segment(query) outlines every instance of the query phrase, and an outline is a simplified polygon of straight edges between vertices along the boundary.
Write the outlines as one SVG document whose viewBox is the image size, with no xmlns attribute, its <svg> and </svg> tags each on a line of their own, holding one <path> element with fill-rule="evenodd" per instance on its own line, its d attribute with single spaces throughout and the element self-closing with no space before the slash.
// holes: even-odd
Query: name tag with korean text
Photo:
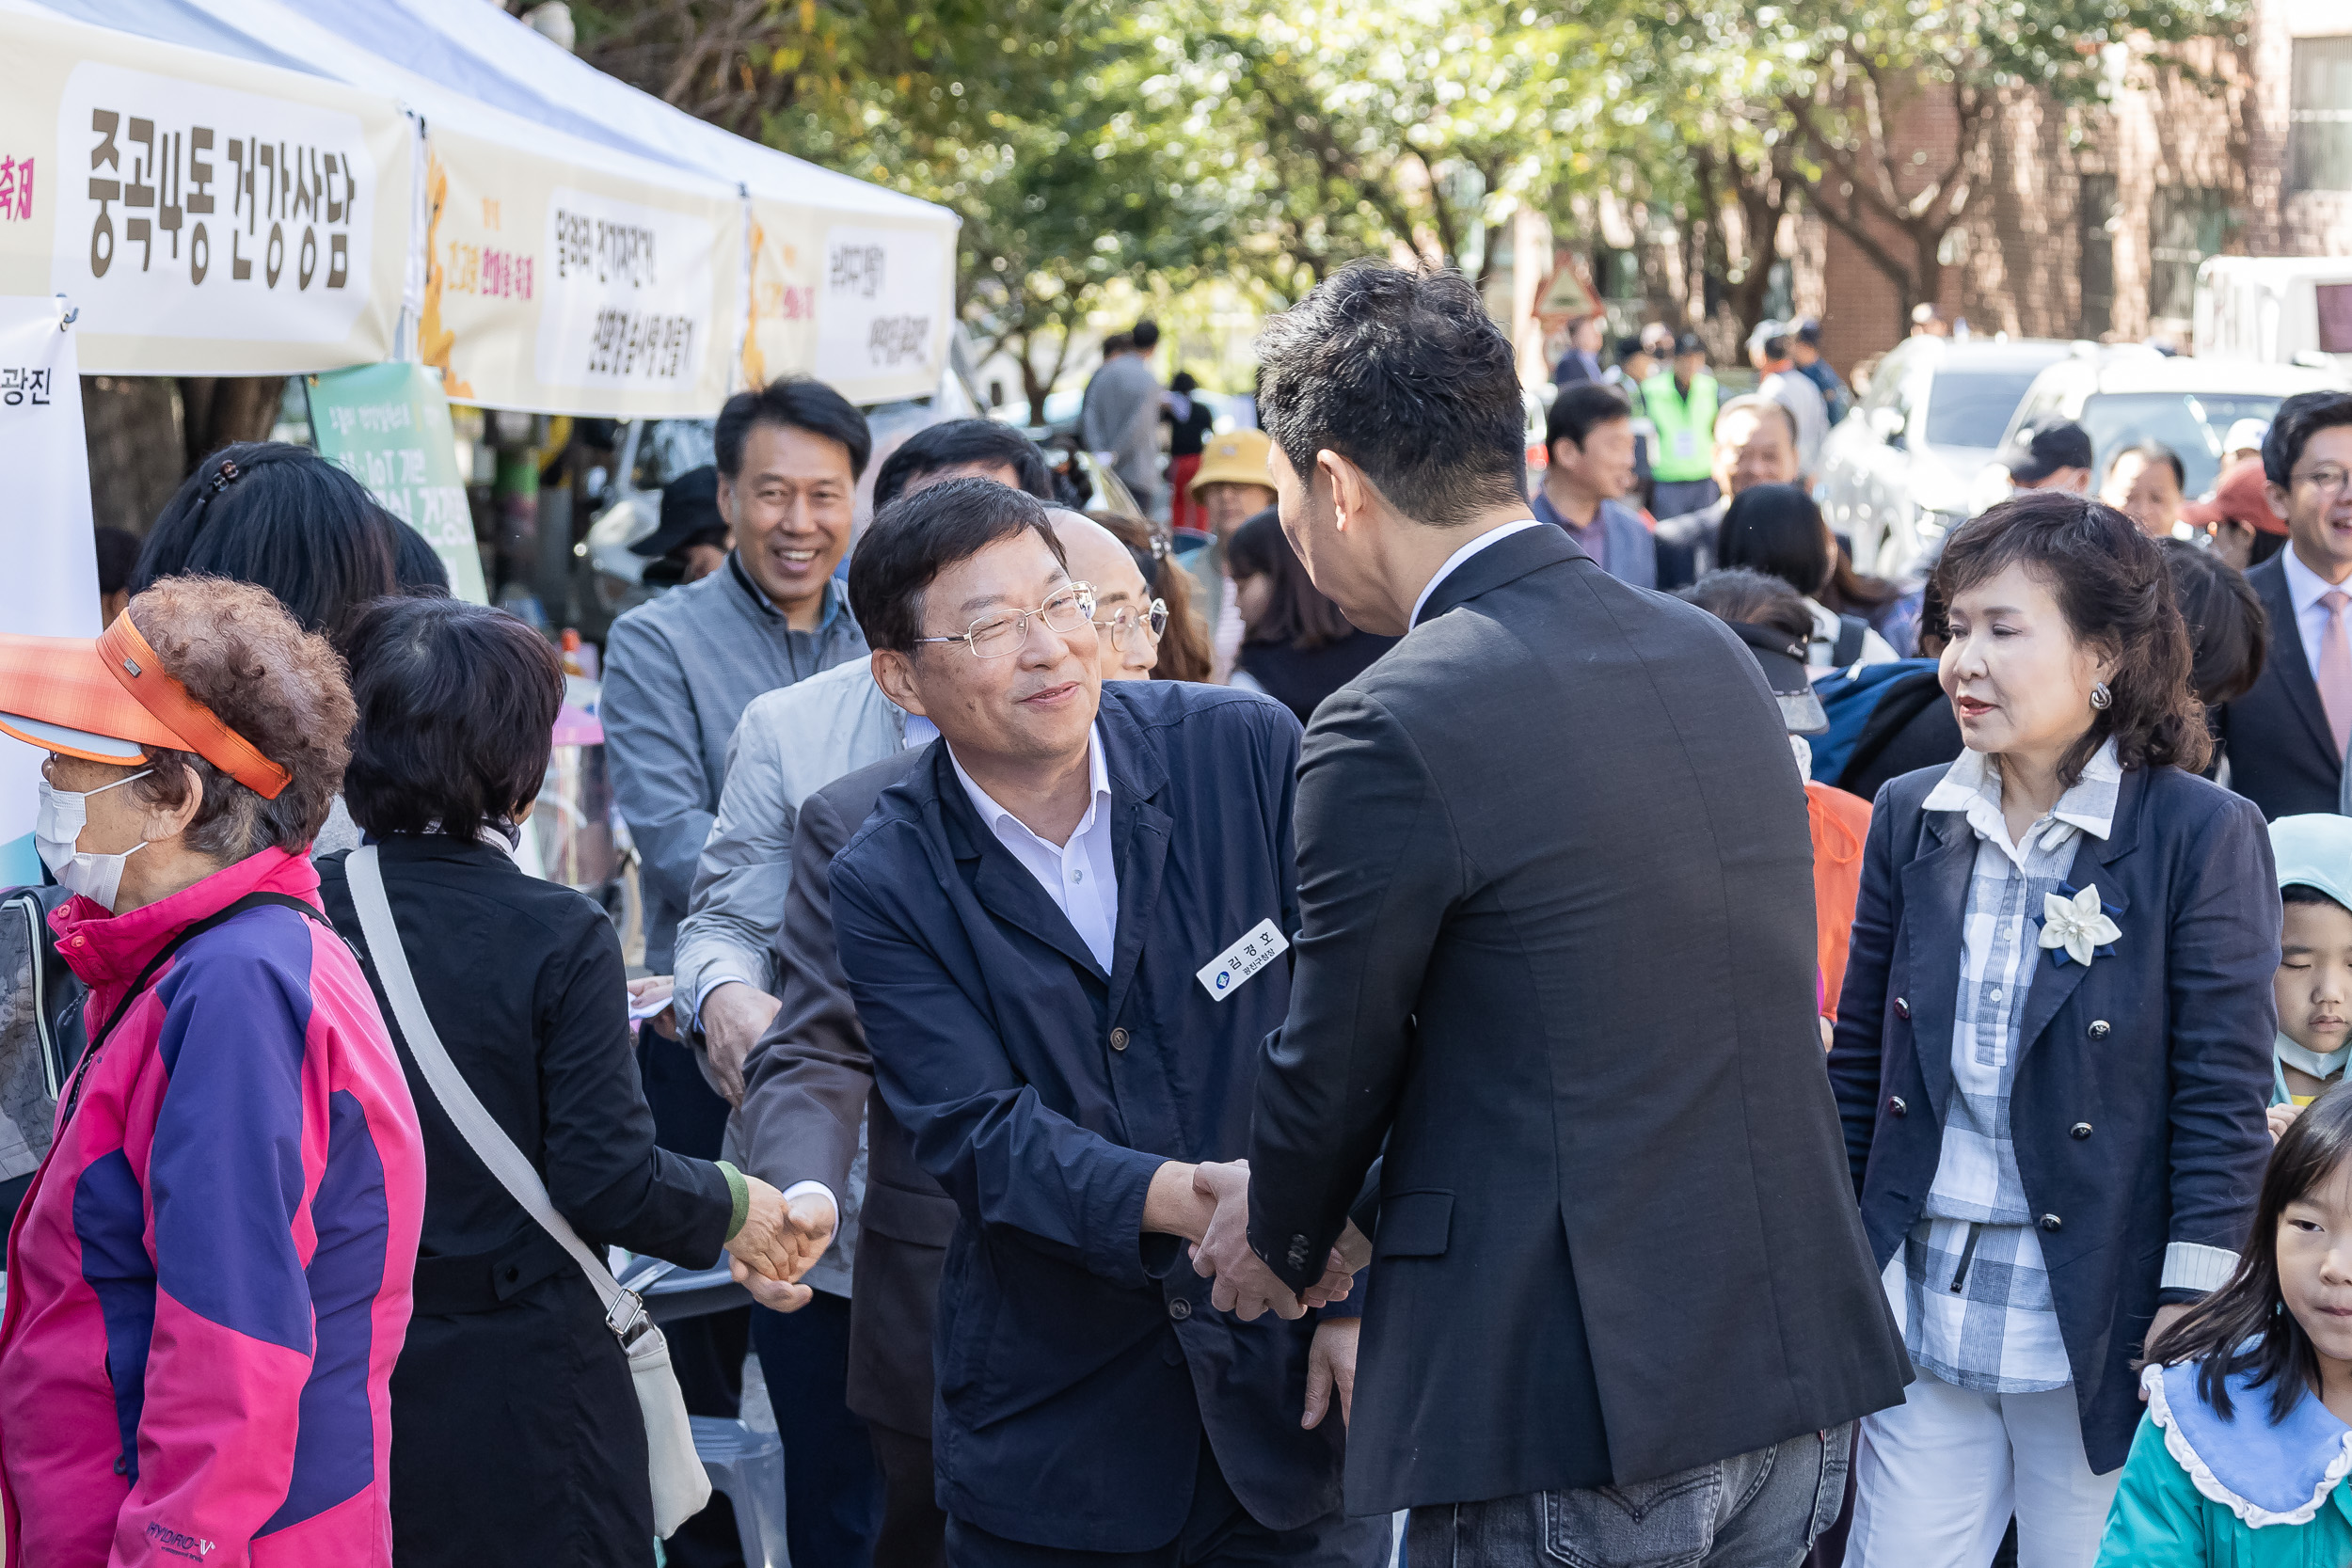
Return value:
<svg viewBox="0 0 2352 1568">
<path fill-rule="evenodd" d="M 1222 1000 L 1286 950 L 1289 944 L 1272 919 L 1268 917 L 1198 972 L 1198 980 L 1214 999 Z"/>
</svg>

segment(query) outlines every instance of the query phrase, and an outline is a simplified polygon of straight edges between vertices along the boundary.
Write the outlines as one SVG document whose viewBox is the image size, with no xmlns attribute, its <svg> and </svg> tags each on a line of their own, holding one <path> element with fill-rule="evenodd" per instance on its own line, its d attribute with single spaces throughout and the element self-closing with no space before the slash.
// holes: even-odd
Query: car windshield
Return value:
<svg viewBox="0 0 2352 1568">
<path fill-rule="evenodd" d="M 1986 449 L 1994 448 L 2038 372 L 2038 367 L 1997 371 L 1942 371 L 1934 378 L 1929 403 L 1924 438 L 1929 444 Z"/>
<path fill-rule="evenodd" d="M 2116 450 L 2152 440 L 2164 444 L 2181 458 L 2185 473 L 2184 494 L 2191 498 L 2208 494 L 2217 480 L 2223 441 L 2231 426 L 2240 419 L 2269 422 L 2282 400 L 2279 395 L 2176 392 L 2098 393 L 2087 399 L 2079 421 L 2091 436 L 2100 473 Z"/>
</svg>

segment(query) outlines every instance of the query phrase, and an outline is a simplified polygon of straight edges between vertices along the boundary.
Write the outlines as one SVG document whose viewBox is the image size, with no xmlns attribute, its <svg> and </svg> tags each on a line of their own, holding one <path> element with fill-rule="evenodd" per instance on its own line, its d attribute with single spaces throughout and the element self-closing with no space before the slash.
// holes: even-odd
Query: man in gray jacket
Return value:
<svg viewBox="0 0 2352 1568">
<path fill-rule="evenodd" d="M 1152 515 L 1161 492 L 1158 438 L 1164 395 L 1149 363 L 1160 336 L 1154 322 L 1139 321 L 1129 337 L 1131 347 L 1108 358 L 1089 386 L 1081 415 L 1081 437 L 1089 451 L 1111 453 L 1111 465 L 1147 516 Z"/>
</svg>

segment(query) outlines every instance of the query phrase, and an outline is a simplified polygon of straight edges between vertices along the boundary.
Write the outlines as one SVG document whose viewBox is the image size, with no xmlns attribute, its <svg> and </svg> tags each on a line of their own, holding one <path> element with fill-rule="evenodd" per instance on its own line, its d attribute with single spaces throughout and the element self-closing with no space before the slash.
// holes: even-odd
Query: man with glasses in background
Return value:
<svg viewBox="0 0 2352 1568">
<path fill-rule="evenodd" d="M 875 521 L 851 562 L 850 594 L 882 689 L 941 732 L 829 864 L 832 935 L 885 1105 L 953 1209 L 937 1305 L 934 1459 L 948 1556 L 960 1567 L 1248 1561 L 1375 1568 L 1388 1557 L 1388 1525 L 1341 1513 L 1342 1423 L 1324 1415 L 1352 1386 L 1355 1323 L 1345 1306 L 1306 1319 L 1243 1323 L 1215 1311 L 1184 1252 L 1210 1217 L 1192 1169 L 1244 1150 L 1262 1040 L 1286 1007 L 1297 899 L 1290 824 L 1299 729 L 1286 710 L 1259 697 L 1186 682 L 1104 684 L 1094 595 L 1036 502 L 1004 487 L 963 479 L 914 495 Z M 1324 1306 L 1350 1282 L 1335 1266 L 1311 1293 Z"/>
<path fill-rule="evenodd" d="M 2261 445 L 2268 501 L 2287 522 L 2289 547 L 2245 573 L 2267 610 L 2271 642 L 2260 677 L 2246 695 L 2218 711 L 2217 723 L 2231 787 L 2255 802 L 2267 817 L 2344 811 L 2344 758 L 2352 734 L 2352 392 L 2300 393 L 2282 402 Z"/>
<path fill-rule="evenodd" d="M 813 911 L 803 915 L 797 953 L 784 927 L 802 900 L 794 867 L 810 863 L 798 840 L 806 797 L 836 780 L 910 768 L 937 730 L 890 702 L 863 660 L 754 700 L 731 740 L 723 790 L 677 941 L 679 994 L 709 1000 L 732 986 L 758 1021 L 749 1037 L 711 1027 L 705 1042 L 710 1071 L 738 1107 L 726 1148 L 739 1166 L 774 1171 L 796 1228 L 826 1253 L 797 1286 L 763 1299 L 793 1318 L 755 1313 L 752 1331 L 772 1390 L 791 1389 L 778 1420 L 787 1445 L 788 1497 L 806 1524 L 855 1497 L 869 1437 L 883 1486 L 875 1568 L 930 1568 L 938 1562 L 939 1524 L 929 1455 L 930 1303 L 938 1284 L 937 1247 L 920 1244 L 923 1206 L 946 1204 L 895 1124 L 877 1120 L 861 1159 L 859 1127 L 872 1086 L 860 1033 L 838 981 L 820 870 L 871 807 L 876 783 L 853 816 L 827 816 Z M 1147 590 L 1131 552 L 1104 529 L 1073 511 L 1048 514 L 1073 564 L 1096 584 L 1102 680 L 1149 679 L 1168 611 Z M 875 1176 L 916 1219 L 861 1235 L 869 1162 Z M 894 486 L 893 499 L 939 482 L 927 470 Z M 879 1255 L 852 1271 L 861 1251 Z"/>
</svg>

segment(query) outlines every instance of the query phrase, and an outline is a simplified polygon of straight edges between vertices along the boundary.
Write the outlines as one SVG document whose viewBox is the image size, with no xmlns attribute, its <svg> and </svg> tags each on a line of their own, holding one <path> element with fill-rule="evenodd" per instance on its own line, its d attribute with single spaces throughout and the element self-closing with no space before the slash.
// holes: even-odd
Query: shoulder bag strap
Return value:
<svg viewBox="0 0 2352 1568">
<path fill-rule="evenodd" d="M 619 1286 L 604 1263 L 554 1208 L 537 1170 L 485 1107 L 450 1057 L 421 1003 L 385 891 L 376 846 L 369 843 L 346 858 L 346 876 L 366 943 L 402 1034 L 427 1084 L 462 1137 L 514 1199 L 577 1261 L 608 1309 L 607 1323 L 626 1342 L 644 1320 L 640 1298 Z"/>
</svg>

